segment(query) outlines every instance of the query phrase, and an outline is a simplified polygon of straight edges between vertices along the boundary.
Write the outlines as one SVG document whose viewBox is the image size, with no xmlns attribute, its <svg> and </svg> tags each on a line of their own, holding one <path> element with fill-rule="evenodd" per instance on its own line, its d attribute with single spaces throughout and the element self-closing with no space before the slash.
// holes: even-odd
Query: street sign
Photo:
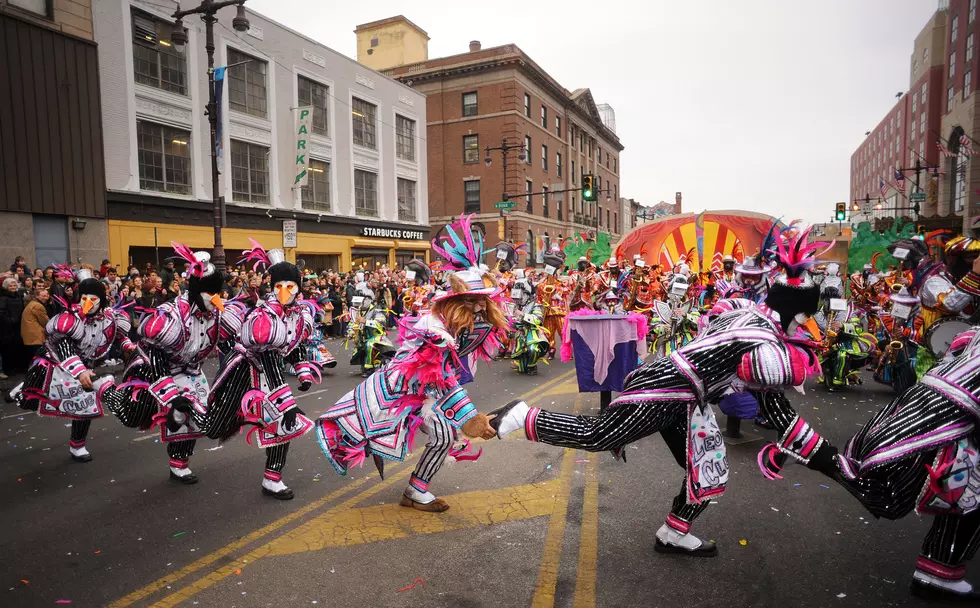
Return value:
<svg viewBox="0 0 980 608">
<path fill-rule="evenodd" d="M 292 220 L 283 220 L 282 234 L 283 236 L 283 248 L 293 248 L 297 247 L 297 220 L 290 219 Z"/>
<path fill-rule="evenodd" d="M 909 200 L 913 202 L 924 202 L 926 199 L 926 194 L 923 192 L 917 192 L 910 195 Z"/>
<path fill-rule="evenodd" d="M 515 207 L 516 203 L 513 201 L 500 201 L 502 202 L 495 203 L 494 207 L 498 209 L 509 209 Z"/>
</svg>

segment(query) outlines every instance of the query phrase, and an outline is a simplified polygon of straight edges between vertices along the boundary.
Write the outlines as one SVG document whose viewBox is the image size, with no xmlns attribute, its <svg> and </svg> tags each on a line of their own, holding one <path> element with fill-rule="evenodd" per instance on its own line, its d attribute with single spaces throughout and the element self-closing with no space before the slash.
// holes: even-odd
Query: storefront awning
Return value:
<svg viewBox="0 0 980 608">
<path fill-rule="evenodd" d="M 356 237 L 352 239 L 352 246 L 355 247 L 376 248 L 385 249 L 391 249 L 395 247 L 396 241 L 391 240 L 368 238 L 360 238 Z"/>
<path fill-rule="evenodd" d="M 431 245 L 429 241 L 411 240 L 395 240 L 394 242 L 397 249 L 405 250 L 418 251 L 428 250 L 431 249 Z"/>
</svg>

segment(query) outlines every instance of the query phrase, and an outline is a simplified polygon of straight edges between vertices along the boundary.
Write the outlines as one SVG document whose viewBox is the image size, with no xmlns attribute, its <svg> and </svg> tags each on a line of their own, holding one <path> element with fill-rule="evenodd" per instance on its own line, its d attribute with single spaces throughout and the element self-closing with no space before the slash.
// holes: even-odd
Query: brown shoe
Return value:
<svg viewBox="0 0 980 608">
<path fill-rule="evenodd" d="M 437 498 L 431 502 L 423 504 L 415 501 L 407 496 L 403 495 L 399 504 L 404 507 L 410 507 L 420 511 L 427 512 L 439 513 L 447 511 L 451 506 L 441 498 Z"/>
</svg>

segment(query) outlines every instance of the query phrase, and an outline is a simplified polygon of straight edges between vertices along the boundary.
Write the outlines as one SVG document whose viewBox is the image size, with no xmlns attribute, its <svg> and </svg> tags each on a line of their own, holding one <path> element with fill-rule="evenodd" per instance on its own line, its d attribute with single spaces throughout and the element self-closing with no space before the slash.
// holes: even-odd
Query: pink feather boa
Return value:
<svg viewBox="0 0 980 608">
<path fill-rule="evenodd" d="M 560 350 L 561 362 L 569 362 L 572 358 L 572 349 L 570 319 L 579 316 L 588 316 L 606 314 L 606 313 L 586 308 L 582 308 L 568 314 L 565 319 L 562 331 L 562 342 Z M 648 335 L 649 327 L 647 316 L 634 312 L 629 312 L 626 317 L 627 321 L 635 326 L 637 339 L 643 339 Z"/>
</svg>

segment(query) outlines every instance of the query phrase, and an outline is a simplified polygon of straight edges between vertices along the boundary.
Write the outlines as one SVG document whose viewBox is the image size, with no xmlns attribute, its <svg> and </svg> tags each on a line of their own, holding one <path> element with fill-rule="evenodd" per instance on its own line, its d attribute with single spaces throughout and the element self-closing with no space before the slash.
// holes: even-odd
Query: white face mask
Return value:
<svg viewBox="0 0 980 608">
<path fill-rule="evenodd" d="M 797 329 L 805 323 L 810 319 L 810 315 L 803 313 L 799 313 L 794 316 L 788 327 L 786 332 L 788 336 L 792 336 L 796 334 Z"/>
<path fill-rule="evenodd" d="M 274 287 L 274 292 L 278 301 L 284 306 L 293 303 L 299 290 L 298 285 L 292 281 L 278 281 Z"/>
<path fill-rule="evenodd" d="M 93 295 L 86 294 L 81 296 L 80 300 L 82 315 L 89 315 L 96 314 L 99 310 L 101 304 L 100 297 Z"/>
</svg>

